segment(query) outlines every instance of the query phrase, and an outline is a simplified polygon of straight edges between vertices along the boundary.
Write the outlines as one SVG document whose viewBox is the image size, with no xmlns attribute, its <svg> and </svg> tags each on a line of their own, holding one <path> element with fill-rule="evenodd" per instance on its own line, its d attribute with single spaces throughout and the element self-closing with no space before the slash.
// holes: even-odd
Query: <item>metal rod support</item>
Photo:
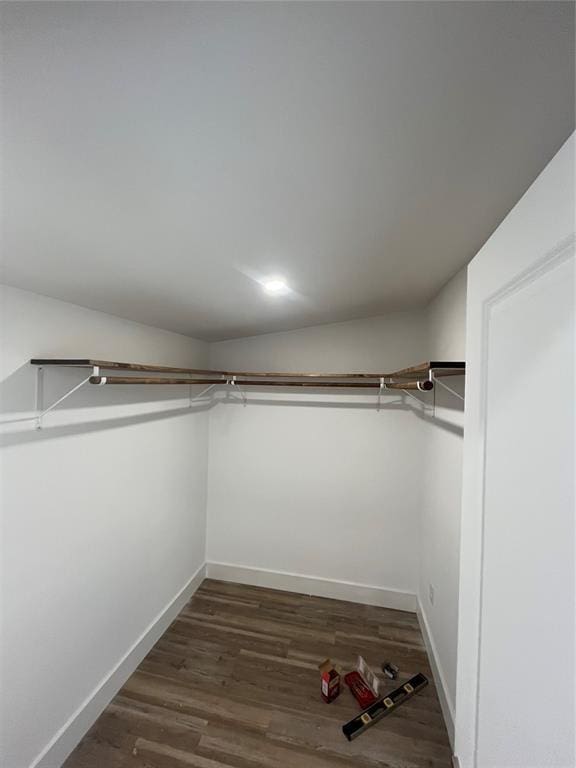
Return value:
<svg viewBox="0 0 576 768">
<path fill-rule="evenodd" d="M 415 401 L 421 406 L 426 406 L 426 403 L 425 403 L 417 397 L 415 396 L 405 389 L 402 389 L 403 393 Z"/>
<path fill-rule="evenodd" d="M 36 385 L 36 407 L 35 409 L 38 414 L 43 410 L 43 403 L 44 381 L 44 368 L 40 366 L 37 370 Z"/>
<path fill-rule="evenodd" d="M 207 387 L 199 393 L 193 397 L 191 397 L 191 403 L 194 401 L 199 399 L 208 392 L 215 388 L 218 384 L 211 384 L 211 385 Z"/>
<path fill-rule="evenodd" d="M 87 377 L 71 389 L 69 390 L 57 400 L 48 407 L 39 413 L 36 418 L 36 429 L 42 429 L 42 420 L 45 415 L 50 412 L 67 399 L 75 392 L 88 383 L 92 377 Z"/>
<path fill-rule="evenodd" d="M 317 389 L 322 388 L 351 388 L 374 389 L 381 387 L 379 381 L 370 382 L 348 381 L 337 382 L 319 381 L 277 381 L 255 380 L 238 380 L 235 376 L 228 380 L 214 379 L 198 379 L 145 377 L 91 376 L 89 380 L 90 384 L 97 385 L 105 384 L 110 385 L 203 385 L 207 384 L 214 385 L 272 387 L 301 387 Z M 414 390 L 429 390 L 433 388 L 433 383 L 427 380 L 422 381 L 392 382 L 385 383 L 385 389 Z"/>
<path fill-rule="evenodd" d="M 463 402 L 465 401 L 465 397 L 461 394 L 456 391 L 448 385 L 444 383 L 441 379 L 436 377 L 432 371 L 431 377 L 432 376 L 433 383 L 437 383 L 441 386 Z"/>
</svg>

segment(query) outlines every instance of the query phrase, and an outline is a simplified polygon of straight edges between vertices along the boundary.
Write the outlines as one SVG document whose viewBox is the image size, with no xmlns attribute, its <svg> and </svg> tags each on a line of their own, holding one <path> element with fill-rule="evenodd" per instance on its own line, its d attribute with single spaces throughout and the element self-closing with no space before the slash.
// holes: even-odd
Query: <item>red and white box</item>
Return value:
<svg viewBox="0 0 576 768">
<path fill-rule="evenodd" d="M 321 693 L 322 697 L 326 703 L 330 703 L 339 695 L 341 688 L 341 668 L 333 664 L 330 659 L 326 659 L 319 667 L 321 675 Z"/>
</svg>

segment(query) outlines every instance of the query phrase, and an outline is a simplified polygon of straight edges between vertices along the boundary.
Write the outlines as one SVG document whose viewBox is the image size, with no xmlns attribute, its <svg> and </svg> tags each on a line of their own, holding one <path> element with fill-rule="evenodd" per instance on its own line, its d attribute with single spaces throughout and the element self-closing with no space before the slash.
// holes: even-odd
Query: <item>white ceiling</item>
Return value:
<svg viewBox="0 0 576 768">
<path fill-rule="evenodd" d="M 470 259 L 574 129 L 574 4 L 561 2 L 211 3 L 22 2 L 2 4 L 4 35 L 4 207 L 3 282 L 149 324 L 212 340 L 360 317 L 425 304 L 454 272 Z M 295 290 L 290 296 L 274 298 L 262 293 L 257 278 L 283 275 Z"/>
</svg>

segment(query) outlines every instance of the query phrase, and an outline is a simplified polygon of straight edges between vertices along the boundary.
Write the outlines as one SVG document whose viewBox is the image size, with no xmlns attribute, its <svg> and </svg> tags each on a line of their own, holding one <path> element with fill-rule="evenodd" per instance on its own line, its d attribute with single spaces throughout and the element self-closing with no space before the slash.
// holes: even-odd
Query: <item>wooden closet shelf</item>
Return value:
<svg viewBox="0 0 576 768">
<path fill-rule="evenodd" d="M 432 376 L 439 377 L 465 374 L 465 362 L 429 361 L 410 367 L 390 372 L 355 372 L 345 373 L 234 371 L 162 366 L 91 359 L 41 359 L 37 358 L 30 361 L 32 365 L 46 367 L 60 367 L 89 368 L 103 370 L 140 372 L 212 377 L 212 379 L 203 379 L 193 382 L 198 384 L 223 383 L 232 378 L 242 379 L 241 383 L 253 386 L 272 384 L 268 379 L 325 379 L 334 381 L 333 386 L 338 386 L 338 382 L 360 379 L 370 379 L 375 381 L 366 385 L 370 387 L 379 385 L 380 379 L 400 379 L 402 383 L 431 380 Z M 112 381 L 115 377 L 105 377 L 112 383 L 170 384 L 183 383 L 190 384 L 190 379 L 161 379 L 134 377 L 134 381 L 128 381 L 129 377 L 117 377 L 118 381 Z M 261 381 L 248 381 L 244 379 L 260 379 Z M 95 374 L 92 379 L 103 378 Z M 276 386 L 286 382 L 274 382 Z M 100 381 L 91 381 L 91 383 L 105 383 Z M 328 385 L 318 381 L 319 386 Z M 387 385 L 394 383 L 388 380 Z M 297 382 L 302 385 L 307 382 Z"/>
<path fill-rule="evenodd" d="M 431 361 L 389 373 L 354 372 L 350 373 L 264 372 L 229 371 L 152 365 L 101 360 L 85 358 L 73 359 L 33 358 L 29 363 L 38 367 L 37 386 L 37 428 L 41 430 L 43 417 L 67 399 L 79 389 L 88 384 L 97 386 L 116 385 L 160 385 L 200 386 L 205 387 L 197 397 L 218 386 L 257 387 L 328 389 L 358 388 L 377 390 L 379 401 L 383 391 L 388 390 L 413 390 L 428 391 L 434 389 L 435 381 L 463 401 L 463 395 L 440 380 L 443 376 L 464 375 L 466 363 Z M 46 408 L 42 407 L 42 374 L 45 367 L 66 367 L 82 369 L 91 369 L 91 373 Z M 134 375 L 123 376 L 113 375 L 119 371 L 127 371 Z M 138 373 L 150 373 L 165 374 L 158 376 L 143 376 Z M 113 376 L 101 372 L 112 371 Z"/>
</svg>

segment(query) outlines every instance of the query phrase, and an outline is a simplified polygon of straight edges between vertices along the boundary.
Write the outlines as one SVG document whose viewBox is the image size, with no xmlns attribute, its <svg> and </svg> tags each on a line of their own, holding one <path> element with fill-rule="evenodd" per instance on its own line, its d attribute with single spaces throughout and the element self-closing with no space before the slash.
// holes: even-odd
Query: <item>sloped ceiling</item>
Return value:
<svg viewBox="0 0 576 768">
<path fill-rule="evenodd" d="M 454 272 L 467 263 L 574 129 L 574 4 L 558 2 L 211 3 L 24 2 L 3 4 L 4 210 L 2 280 L 8 284 L 211 341 L 366 316 L 425 304 Z M 294 292 L 275 299 L 262 293 L 259 278 L 284 275 Z"/>
</svg>

